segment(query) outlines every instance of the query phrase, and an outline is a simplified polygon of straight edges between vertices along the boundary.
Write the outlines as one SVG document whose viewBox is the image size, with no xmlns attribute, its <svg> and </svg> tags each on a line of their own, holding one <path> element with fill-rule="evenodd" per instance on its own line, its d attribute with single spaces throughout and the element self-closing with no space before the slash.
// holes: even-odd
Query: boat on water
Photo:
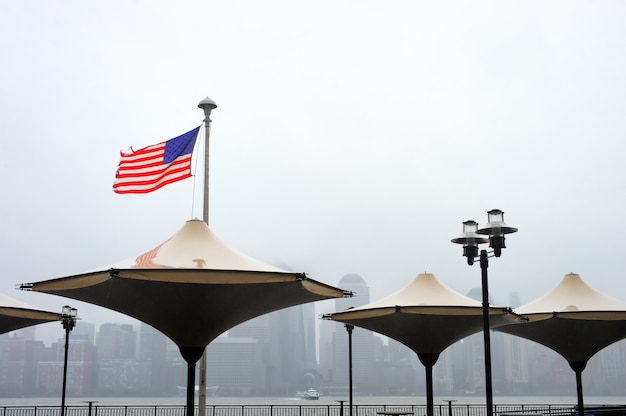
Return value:
<svg viewBox="0 0 626 416">
<path fill-rule="evenodd" d="M 219 386 L 215 385 L 217 386 L 206 386 L 206 390 L 207 396 L 209 396 L 213 397 L 217 396 L 217 391 L 219 387 Z M 187 387 L 183 386 L 177 386 L 178 396 L 182 396 L 186 395 L 187 389 Z M 195 385 L 194 391 L 197 396 L 199 393 L 199 385 Z"/>
<path fill-rule="evenodd" d="M 297 391 L 296 396 L 301 398 L 305 400 L 319 400 L 320 396 L 319 392 L 316 390 L 312 388 L 309 389 L 303 392 L 298 392 Z"/>
</svg>

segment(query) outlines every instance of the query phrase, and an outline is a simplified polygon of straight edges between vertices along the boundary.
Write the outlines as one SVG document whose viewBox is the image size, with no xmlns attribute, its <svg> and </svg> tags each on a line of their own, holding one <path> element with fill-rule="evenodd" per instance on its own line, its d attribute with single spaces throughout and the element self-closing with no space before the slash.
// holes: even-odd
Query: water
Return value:
<svg viewBox="0 0 626 416">
<path fill-rule="evenodd" d="M 207 405 L 236 405 L 240 406 L 295 405 L 338 405 L 338 400 L 348 400 L 348 396 L 323 396 L 317 401 L 304 400 L 294 397 L 207 397 Z M 88 406 L 87 401 L 94 401 L 95 406 L 111 406 L 138 405 L 161 406 L 171 405 L 176 406 L 183 406 L 186 402 L 185 397 L 66 397 L 66 406 Z M 577 400 L 575 396 L 494 396 L 494 405 L 509 404 L 575 405 Z M 353 396 L 353 405 L 357 406 L 386 405 L 425 405 L 426 399 L 422 396 Z M 0 398 L 0 406 L 60 406 L 60 398 L 47 397 L 45 398 Z M 455 400 L 452 406 L 467 405 L 480 405 L 485 403 L 485 398 L 478 396 L 435 396 L 434 401 L 435 406 L 447 406 L 447 400 Z M 626 398 L 621 396 L 599 397 L 586 396 L 584 400 L 586 405 L 601 404 L 626 404 Z"/>
</svg>

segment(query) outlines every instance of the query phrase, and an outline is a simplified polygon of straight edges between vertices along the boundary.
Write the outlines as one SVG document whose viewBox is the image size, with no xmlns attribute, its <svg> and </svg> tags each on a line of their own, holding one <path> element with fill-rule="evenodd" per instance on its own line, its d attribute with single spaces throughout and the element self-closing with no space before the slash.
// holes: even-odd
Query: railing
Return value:
<svg viewBox="0 0 626 416">
<path fill-rule="evenodd" d="M 310 405 L 207 405 L 205 416 L 349 416 L 349 406 L 344 403 L 343 408 L 339 405 Z M 185 405 L 130 405 L 124 406 L 94 405 L 92 406 L 66 406 L 65 416 L 185 416 Z M 494 405 L 494 414 L 507 416 L 535 414 L 545 416 L 574 416 L 573 406 L 559 405 L 508 405 Z M 378 416 L 378 412 L 391 411 L 409 412 L 417 416 L 426 416 L 426 405 L 353 405 L 353 416 Z M 60 416 L 60 406 L 0 406 L 0 416 Z M 486 416 L 486 411 L 484 405 L 469 404 L 465 405 L 460 404 L 446 405 L 434 405 L 434 416 Z"/>
</svg>

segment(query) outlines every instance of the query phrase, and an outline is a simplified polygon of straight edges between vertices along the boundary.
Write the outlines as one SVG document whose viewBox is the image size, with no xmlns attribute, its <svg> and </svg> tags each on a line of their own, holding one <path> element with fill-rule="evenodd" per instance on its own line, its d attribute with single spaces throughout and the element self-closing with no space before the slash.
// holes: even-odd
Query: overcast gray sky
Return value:
<svg viewBox="0 0 626 416">
<path fill-rule="evenodd" d="M 56 296 L 16 291 L 14 285 L 89 271 L 146 251 L 168 238 L 192 217 L 202 218 L 201 168 L 197 170 L 198 180 L 188 179 L 146 195 L 117 195 L 111 190 L 120 151 L 132 145 L 135 149 L 172 138 L 202 123 L 203 114 L 196 104 L 207 95 L 216 101 L 211 132 L 210 226 L 225 242 L 249 256 L 310 274 L 311 278 L 335 285 L 346 273 L 358 273 L 370 284 L 372 301 L 399 290 L 421 272 L 433 272 L 442 283 L 462 293 L 480 285 L 480 268 L 466 266 L 460 247 L 449 242 L 462 232 L 462 220 L 473 219 L 484 225 L 489 208 L 502 208 L 507 222 L 521 231 L 508 237 L 503 257 L 490 261 L 490 291 L 498 305 L 508 305 L 509 291 L 519 291 L 524 304 L 551 290 L 567 272 L 579 273 L 593 288 L 626 301 L 623 237 L 626 231 L 626 25 L 626 3 L 618 1 L 375 1 L 371 0 L 267 1 L 0 1 L 0 172 L 2 176 L 1 292 L 41 308 L 57 310 L 66 303 L 78 306 L 81 318 L 94 322 L 109 316 L 98 309 Z M 321 302 L 320 313 L 331 311 L 333 305 Z"/>
</svg>

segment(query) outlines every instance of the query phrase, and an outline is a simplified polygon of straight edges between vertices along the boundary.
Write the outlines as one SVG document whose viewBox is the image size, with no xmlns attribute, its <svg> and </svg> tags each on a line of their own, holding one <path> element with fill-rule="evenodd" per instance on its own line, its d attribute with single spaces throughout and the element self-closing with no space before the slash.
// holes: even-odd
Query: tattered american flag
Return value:
<svg viewBox="0 0 626 416">
<path fill-rule="evenodd" d="M 148 193 L 160 188 L 165 185 L 185 179 L 191 176 L 191 157 L 200 126 L 184 134 L 164 142 L 149 146 L 135 151 L 131 148 L 129 152 L 120 152 L 121 157 L 116 174 L 116 179 L 113 185 L 113 191 L 120 194 L 133 193 Z"/>
</svg>

